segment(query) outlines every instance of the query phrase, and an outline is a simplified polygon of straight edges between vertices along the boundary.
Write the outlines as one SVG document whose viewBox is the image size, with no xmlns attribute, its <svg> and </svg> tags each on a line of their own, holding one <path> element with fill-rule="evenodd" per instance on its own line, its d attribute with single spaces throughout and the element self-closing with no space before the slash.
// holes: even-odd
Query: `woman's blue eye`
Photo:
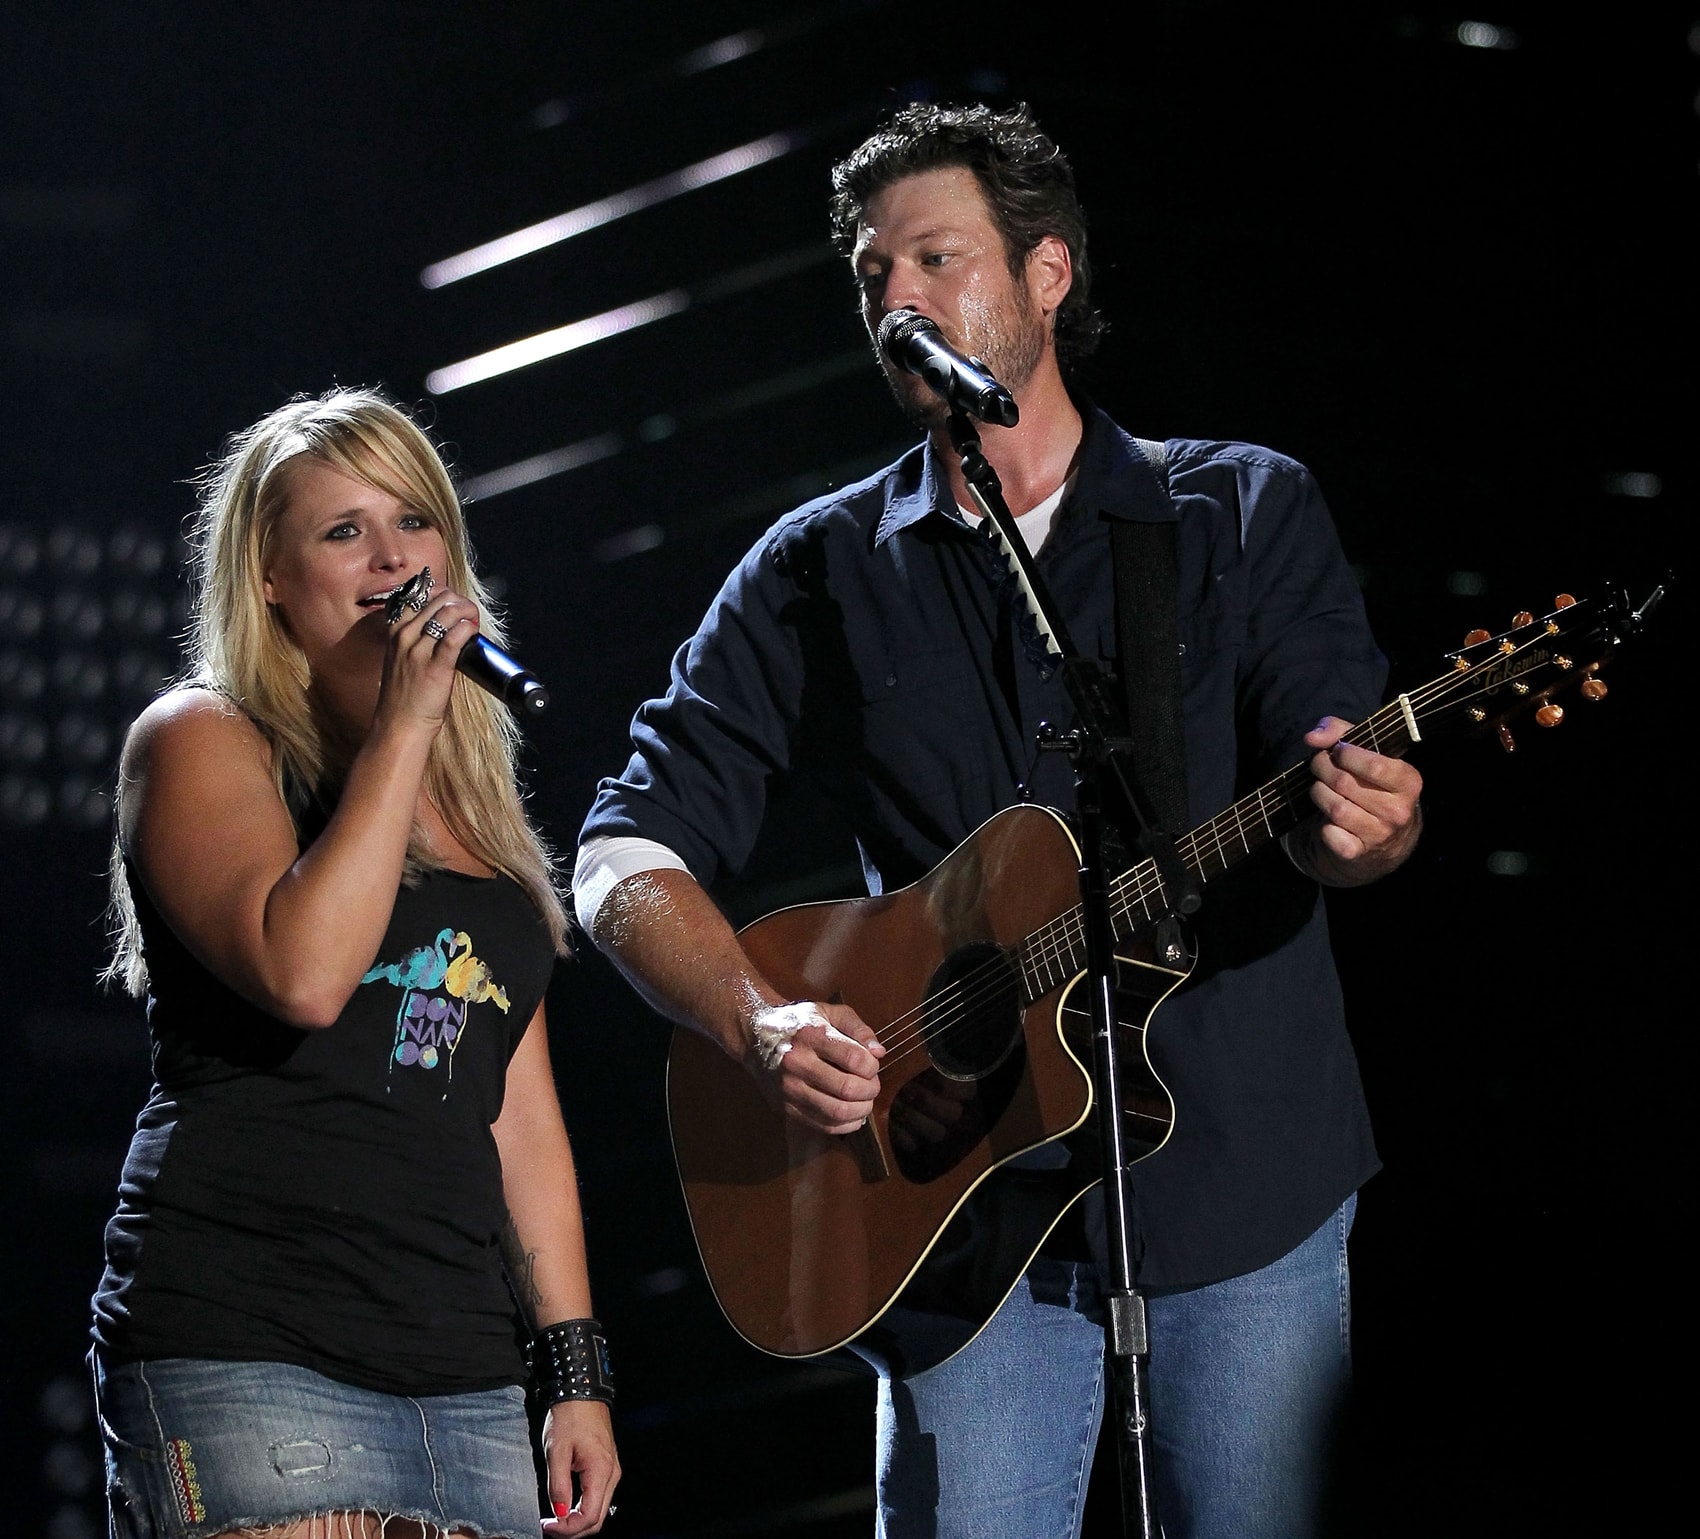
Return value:
<svg viewBox="0 0 1700 1539">
<path fill-rule="evenodd" d="M 358 527 L 351 523 L 342 523 L 331 528 L 327 533 L 327 538 L 339 540 L 353 537 L 358 534 Z"/>
</svg>

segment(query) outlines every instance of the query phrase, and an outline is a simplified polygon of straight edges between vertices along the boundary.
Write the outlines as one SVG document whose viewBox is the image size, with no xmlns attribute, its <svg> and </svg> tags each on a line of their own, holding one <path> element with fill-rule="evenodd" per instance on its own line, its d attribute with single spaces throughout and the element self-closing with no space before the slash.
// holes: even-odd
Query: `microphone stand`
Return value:
<svg viewBox="0 0 1700 1539">
<path fill-rule="evenodd" d="M 1002 496 L 1000 480 L 982 452 L 978 431 L 965 413 L 952 410 L 947 427 L 973 501 L 993 531 L 1050 654 L 1057 659 L 1077 714 L 1077 726 L 1066 733 L 1041 724 L 1039 747 L 1068 751 L 1074 768 L 1082 852 L 1080 877 L 1091 1002 L 1095 1092 L 1101 1141 L 1111 1273 L 1107 1333 L 1121 1478 L 1123 1530 L 1128 1539 L 1158 1539 L 1160 1528 L 1153 1501 L 1151 1424 L 1147 1380 L 1149 1345 L 1144 1298 L 1134 1274 L 1130 1173 L 1122 1122 L 1113 919 L 1110 890 L 1105 790 L 1113 786 L 1138 825 L 1135 843 L 1154 859 L 1161 882 L 1162 926 L 1174 926 L 1174 916 L 1195 912 L 1202 901 L 1197 881 L 1180 859 L 1170 835 L 1159 831 L 1132 779 L 1122 707 L 1101 668 L 1077 652 Z"/>
</svg>

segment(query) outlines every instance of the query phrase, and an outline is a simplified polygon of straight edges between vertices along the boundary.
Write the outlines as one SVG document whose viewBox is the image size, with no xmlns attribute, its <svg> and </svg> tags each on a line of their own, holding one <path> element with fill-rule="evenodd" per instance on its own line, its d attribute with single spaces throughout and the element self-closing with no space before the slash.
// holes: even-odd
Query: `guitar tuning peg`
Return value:
<svg viewBox="0 0 1700 1539">
<path fill-rule="evenodd" d="M 1556 610 L 1574 606 L 1577 602 L 1574 596 L 1568 593 L 1560 593 L 1555 597 L 1554 606 Z"/>
<path fill-rule="evenodd" d="M 1477 628 L 1468 632 L 1464 639 L 1464 645 L 1468 646 L 1475 645 L 1490 639 L 1491 633 L 1485 629 Z"/>
<path fill-rule="evenodd" d="M 1533 623 L 1533 616 L 1529 611 L 1520 610 L 1513 617 L 1511 622 L 1512 628 L 1519 628 Z"/>
<path fill-rule="evenodd" d="M 1509 754 L 1515 751 L 1516 745 L 1513 737 L 1508 727 L 1502 723 L 1497 727 L 1497 735 L 1500 745 L 1505 752 Z"/>
<path fill-rule="evenodd" d="M 1584 699 L 1593 702 L 1597 702 L 1604 699 L 1608 693 L 1608 688 L 1604 681 L 1596 677 L 1589 677 L 1581 684 L 1579 692 Z"/>
<path fill-rule="evenodd" d="M 1537 724 L 1543 727 L 1551 728 L 1561 724 L 1564 719 L 1564 711 L 1562 707 L 1549 701 L 1536 710 L 1534 718 Z"/>
</svg>

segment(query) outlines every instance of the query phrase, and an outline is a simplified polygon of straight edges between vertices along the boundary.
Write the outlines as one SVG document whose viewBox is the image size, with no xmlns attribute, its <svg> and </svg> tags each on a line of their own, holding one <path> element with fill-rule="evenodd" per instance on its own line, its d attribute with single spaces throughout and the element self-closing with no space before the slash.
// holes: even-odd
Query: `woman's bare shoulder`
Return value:
<svg viewBox="0 0 1700 1539">
<path fill-rule="evenodd" d="M 195 802 L 211 794 L 227 794 L 239 785 L 252 785 L 255 794 L 276 795 L 271 788 L 271 749 L 264 735 L 239 705 L 210 688 L 179 685 L 156 698 L 139 714 L 126 736 L 120 763 L 119 798 L 121 828 L 127 831 L 142 802 Z"/>
<path fill-rule="evenodd" d="M 156 697 L 134 720 L 125 739 L 124 758 L 129 762 L 135 755 L 151 757 L 162 749 L 169 752 L 181 746 L 201 751 L 216 750 L 216 745 L 227 744 L 231 749 L 265 747 L 265 739 L 250 717 L 232 699 L 208 687 L 181 684 Z"/>
</svg>

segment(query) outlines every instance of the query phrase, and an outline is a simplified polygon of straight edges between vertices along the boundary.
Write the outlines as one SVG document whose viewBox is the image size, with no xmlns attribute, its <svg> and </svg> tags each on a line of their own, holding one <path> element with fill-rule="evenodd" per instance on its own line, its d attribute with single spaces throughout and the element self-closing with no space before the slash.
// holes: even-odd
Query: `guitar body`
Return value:
<svg viewBox="0 0 1700 1539">
<path fill-rule="evenodd" d="M 1047 989 L 1022 975 L 1022 944 L 1078 904 L 1078 850 L 1063 820 L 1045 809 L 1021 806 L 993 817 L 921 881 L 892 895 L 783 909 L 740 932 L 740 940 L 759 970 L 786 996 L 851 1004 L 887 1045 L 876 1106 L 865 1128 L 842 1138 L 814 1132 L 781 1115 L 744 1068 L 694 1031 L 674 1032 L 667 1077 L 674 1151 L 695 1237 L 719 1306 L 746 1341 L 776 1356 L 810 1357 L 850 1344 L 899 1371 L 916 1371 L 949 1357 L 982 1329 L 1063 1213 L 1097 1179 L 1095 1138 L 1083 1140 L 1079 1159 L 1063 1141 L 1087 1124 L 1092 1103 L 1089 1001 L 1070 1002 L 1076 972 Z M 1167 1138 L 1174 1112 L 1143 1051 L 1144 1015 L 1186 976 L 1186 965 L 1160 966 L 1131 946 L 1120 972 L 1138 1024 L 1123 1031 L 1124 1109 L 1131 1149 L 1149 1154 Z"/>
</svg>

